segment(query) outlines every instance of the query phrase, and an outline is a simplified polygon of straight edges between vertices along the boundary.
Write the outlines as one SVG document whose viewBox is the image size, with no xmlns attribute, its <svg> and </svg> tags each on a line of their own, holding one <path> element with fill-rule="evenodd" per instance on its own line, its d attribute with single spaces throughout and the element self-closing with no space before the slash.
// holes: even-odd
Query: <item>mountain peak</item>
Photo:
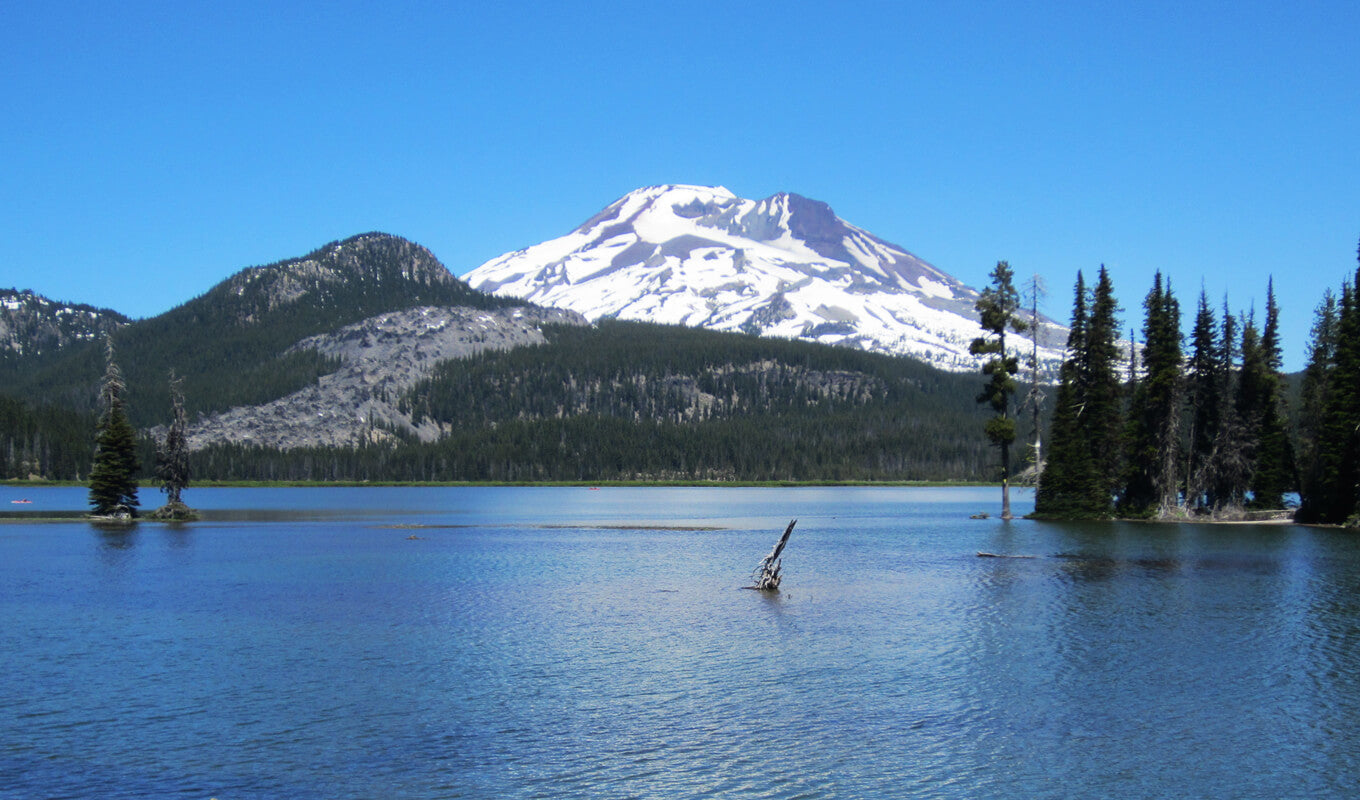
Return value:
<svg viewBox="0 0 1360 800">
<path fill-rule="evenodd" d="M 0 355 L 35 355 L 52 352 L 79 342 L 95 340 L 128 324 L 130 319 L 115 311 L 83 304 L 75 304 L 56 301 L 27 289 L 20 290 L 12 289 L 0 289 Z"/>
<path fill-rule="evenodd" d="M 616 317 L 794 338 L 910 356 L 950 369 L 973 369 L 980 363 L 967 346 L 980 332 L 974 307 L 978 293 L 913 254 L 839 218 L 827 203 L 785 191 L 757 201 L 740 198 L 725 188 L 670 184 L 640 188 L 623 196 L 565 236 L 493 259 L 464 276 L 470 285 L 483 291 L 577 311 L 590 319 Z M 1052 346 L 1040 355 L 1049 362 L 1061 359 L 1061 334 L 1051 330 Z"/>
</svg>

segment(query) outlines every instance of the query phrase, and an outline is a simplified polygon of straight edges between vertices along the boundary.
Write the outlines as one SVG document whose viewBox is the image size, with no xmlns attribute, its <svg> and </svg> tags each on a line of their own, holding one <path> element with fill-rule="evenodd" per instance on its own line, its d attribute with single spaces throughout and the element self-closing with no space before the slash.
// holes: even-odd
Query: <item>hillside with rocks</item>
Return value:
<svg viewBox="0 0 1360 800">
<path fill-rule="evenodd" d="M 93 341 L 106 334 L 124 327 L 130 322 L 129 318 L 115 311 L 82 304 L 71 304 L 53 300 L 28 290 L 0 289 L 0 356 L 38 356 L 47 355 L 77 343 Z"/>
<path fill-rule="evenodd" d="M 289 353 L 310 351 L 341 362 L 340 369 L 317 378 L 314 384 L 267 403 L 234 408 L 193 422 L 188 436 L 191 449 L 226 443 L 281 449 L 356 446 L 366 444 L 394 444 L 404 436 L 432 442 L 447 430 L 431 420 L 417 423 L 397 405 L 401 393 L 429 375 L 434 366 L 448 359 L 464 358 L 481 352 L 544 344 L 543 324 L 587 324 L 581 315 L 569 311 L 520 307 L 490 310 L 428 306 L 375 316 L 329 333 L 308 337 L 289 348 Z"/>
</svg>

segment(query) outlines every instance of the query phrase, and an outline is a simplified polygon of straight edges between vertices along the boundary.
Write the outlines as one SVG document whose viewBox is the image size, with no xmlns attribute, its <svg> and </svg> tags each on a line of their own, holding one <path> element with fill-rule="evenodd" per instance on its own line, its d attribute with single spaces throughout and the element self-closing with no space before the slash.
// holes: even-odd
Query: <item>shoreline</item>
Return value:
<svg viewBox="0 0 1360 800">
<path fill-rule="evenodd" d="M 187 490 L 203 488 L 342 488 L 387 487 L 436 488 L 451 487 L 636 487 L 756 488 L 877 487 L 949 488 L 1001 488 L 999 483 L 913 480 L 895 481 L 807 481 L 785 480 L 756 481 L 645 480 L 554 481 L 196 481 Z M 85 488 L 87 483 L 72 481 L 40 481 L 0 480 L 0 486 L 16 488 Z"/>
</svg>

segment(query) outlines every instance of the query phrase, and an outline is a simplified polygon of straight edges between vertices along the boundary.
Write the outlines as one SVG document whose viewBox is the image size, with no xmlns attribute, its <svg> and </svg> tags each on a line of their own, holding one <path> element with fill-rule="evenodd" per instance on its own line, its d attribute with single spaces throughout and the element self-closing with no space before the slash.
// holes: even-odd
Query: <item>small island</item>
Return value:
<svg viewBox="0 0 1360 800">
<path fill-rule="evenodd" d="M 100 393 L 102 409 L 97 428 L 96 448 L 90 478 L 90 518 L 102 524 L 130 524 L 137 518 L 139 505 L 137 473 L 139 469 L 136 434 L 128 420 L 124 407 L 126 383 L 115 359 L 112 339 L 105 337 L 105 371 Z M 170 386 L 173 419 L 162 442 L 158 442 L 156 473 L 167 496 L 166 503 L 151 513 L 148 518 L 156 521 L 181 522 L 199 519 L 198 513 L 182 501 L 181 494 L 190 478 L 189 457 L 186 436 L 187 419 L 180 382 L 171 371 Z"/>
</svg>

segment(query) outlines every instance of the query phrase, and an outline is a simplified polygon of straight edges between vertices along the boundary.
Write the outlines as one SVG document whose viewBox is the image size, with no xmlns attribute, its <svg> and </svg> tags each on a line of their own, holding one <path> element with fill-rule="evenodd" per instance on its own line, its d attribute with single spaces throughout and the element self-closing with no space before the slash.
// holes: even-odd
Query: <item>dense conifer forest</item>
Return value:
<svg viewBox="0 0 1360 800">
<path fill-rule="evenodd" d="M 363 446 L 280 450 L 220 443 L 192 453 L 188 468 L 197 480 L 435 481 L 660 480 L 773 481 L 996 480 L 1012 470 L 1004 447 L 1032 436 L 1030 417 L 1011 415 L 1010 406 L 1023 392 L 999 316 L 978 341 L 995 351 L 982 395 L 975 376 L 943 372 L 909 359 L 786 340 L 611 320 L 593 326 L 548 325 L 545 343 L 442 362 L 422 381 L 389 400 L 438 440 L 421 442 L 403 429 Z M 1297 497 L 1301 522 L 1355 522 L 1360 489 L 1360 273 L 1319 302 L 1305 372 L 1283 375 L 1278 311 L 1272 286 L 1260 315 L 1198 297 L 1188 326 L 1171 283 L 1159 275 L 1141 303 L 1142 325 L 1124 334 L 1111 275 L 1102 266 L 1092 286 L 1077 275 L 1066 358 L 1043 419 L 1047 457 L 1035 500 L 1038 517 L 1236 518 L 1253 509 L 1276 509 Z M 126 414 L 142 434 L 137 445 L 144 481 L 157 461 L 147 428 L 170 421 L 170 370 L 181 375 L 186 418 L 281 397 L 335 370 L 337 360 L 291 346 L 303 338 L 379 314 L 428 304 L 497 308 L 514 303 L 472 291 L 417 246 L 391 236 L 367 234 L 323 247 L 305 257 L 244 271 L 205 294 L 153 319 L 131 322 L 111 335 L 126 377 Z M 52 351 L 0 359 L 0 479 L 87 480 L 92 469 L 103 343 L 81 340 Z M 1007 287 L 1006 320 L 1019 311 Z"/>
<path fill-rule="evenodd" d="M 398 399 L 418 420 L 437 422 L 446 435 L 437 442 L 421 443 L 401 434 L 394 446 L 276 450 L 219 444 L 191 454 L 195 480 L 533 481 L 676 480 L 987 480 L 995 470 L 986 442 L 974 435 L 983 413 L 973 405 L 971 379 L 907 359 L 807 343 L 675 327 L 605 320 L 595 327 L 547 326 L 548 343 L 449 361 Z M 198 386 L 198 412 L 279 396 L 334 367 L 313 352 L 283 353 L 296 338 L 341 324 L 356 312 L 288 320 L 281 335 L 270 320 L 243 326 L 233 298 L 210 294 L 154 320 L 135 323 L 113 337 L 128 378 L 127 414 L 141 428 L 169 421 L 168 369 L 186 372 L 184 386 Z M 37 374 L 13 377 L 22 397 L 4 397 L 0 412 L 11 457 L 3 477 L 84 480 L 90 473 L 95 430 L 93 402 L 104 362 L 98 347 L 77 346 L 60 359 L 42 360 Z M 215 342 L 247 342 L 255 356 L 227 355 Z M 144 437 L 139 454 L 144 473 L 156 463 L 154 444 Z M 191 337 L 219 359 L 183 357 Z M 67 400 L 65 407 L 34 400 L 44 396 Z"/>
<path fill-rule="evenodd" d="M 1266 287 L 1266 304 L 1260 322 L 1253 311 L 1233 313 L 1226 301 L 1218 312 L 1201 291 L 1188 339 L 1182 335 L 1181 310 L 1170 283 L 1159 274 L 1144 299 L 1140 346 L 1126 348 L 1127 360 L 1121 363 L 1113 286 L 1103 266 L 1095 289 L 1088 289 L 1081 273 L 1077 277 L 1066 360 L 1060 374 L 1049 434 L 1049 453 L 1036 494 L 1036 516 L 1048 518 L 1242 518 L 1248 511 L 1284 509 L 1289 495 L 1298 493 L 1298 522 L 1355 523 L 1360 486 L 1360 271 L 1341 287 L 1340 297 L 1328 290 L 1317 308 L 1307 368 L 1296 383 L 1283 374 L 1278 310 L 1272 284 Z"/>
<path fill-rule="evenodd" d="M 0 395 L 0 480 L 26 480 L 30 478 L 79 479 L 89 475 L 94 445 L 96 414 L 92 411 L 83 413 L 50 405 L 32 405 L 11 397 Z"/>
<path fill-rule="evenodd" d="M 425 305 L 456 305 L 492 309 L 516 303 L 478 292 L 453 277 L 424 250 L 404 240 L 380 234 L 365 234 L 321 247 L 306 256 L 243 271 L 200 296 L 158 316 L 131 324 L 112 334 L 129 388 L 128 414 L 133 425 L 141 429 L 166 422 L 170 401 L 167 377 L 171 368 L 184 378 L 185 409 L 189 416 L 257 404 L 282 396 L 335 369 L 338 363 L 310 351 L 285 353 L 295 341 L 385 312 Z M 93 413 L 104 360 L 102 342 L 90 340 L 41 357 L 0 359 L 0 385 L 8 396 L 36 404 L 52 404 Z M 427 268 L 417 273 L 412 263 Z"/>
<path fill-rule="evenodd" d="M 973 434 L 983 414 L 966 401 L 972 391 L 968 376 L 945 373 L 911 360 L 813 344 L 686 328 L 604 320 L 597 327 L 549 326 L 547 344 L 446 362 L 400 400 L 422 420 L 435 420 L 448 434 L 435 443 L 408 442 L 398 447 L 276 451 L 219 445 L 195 454 L 195 473 L 227 479 L 581 481 L 608 480 L 742 480 L 746 481 L 975 480 L 990 477 L 989 448 Z"/>
</svg>

